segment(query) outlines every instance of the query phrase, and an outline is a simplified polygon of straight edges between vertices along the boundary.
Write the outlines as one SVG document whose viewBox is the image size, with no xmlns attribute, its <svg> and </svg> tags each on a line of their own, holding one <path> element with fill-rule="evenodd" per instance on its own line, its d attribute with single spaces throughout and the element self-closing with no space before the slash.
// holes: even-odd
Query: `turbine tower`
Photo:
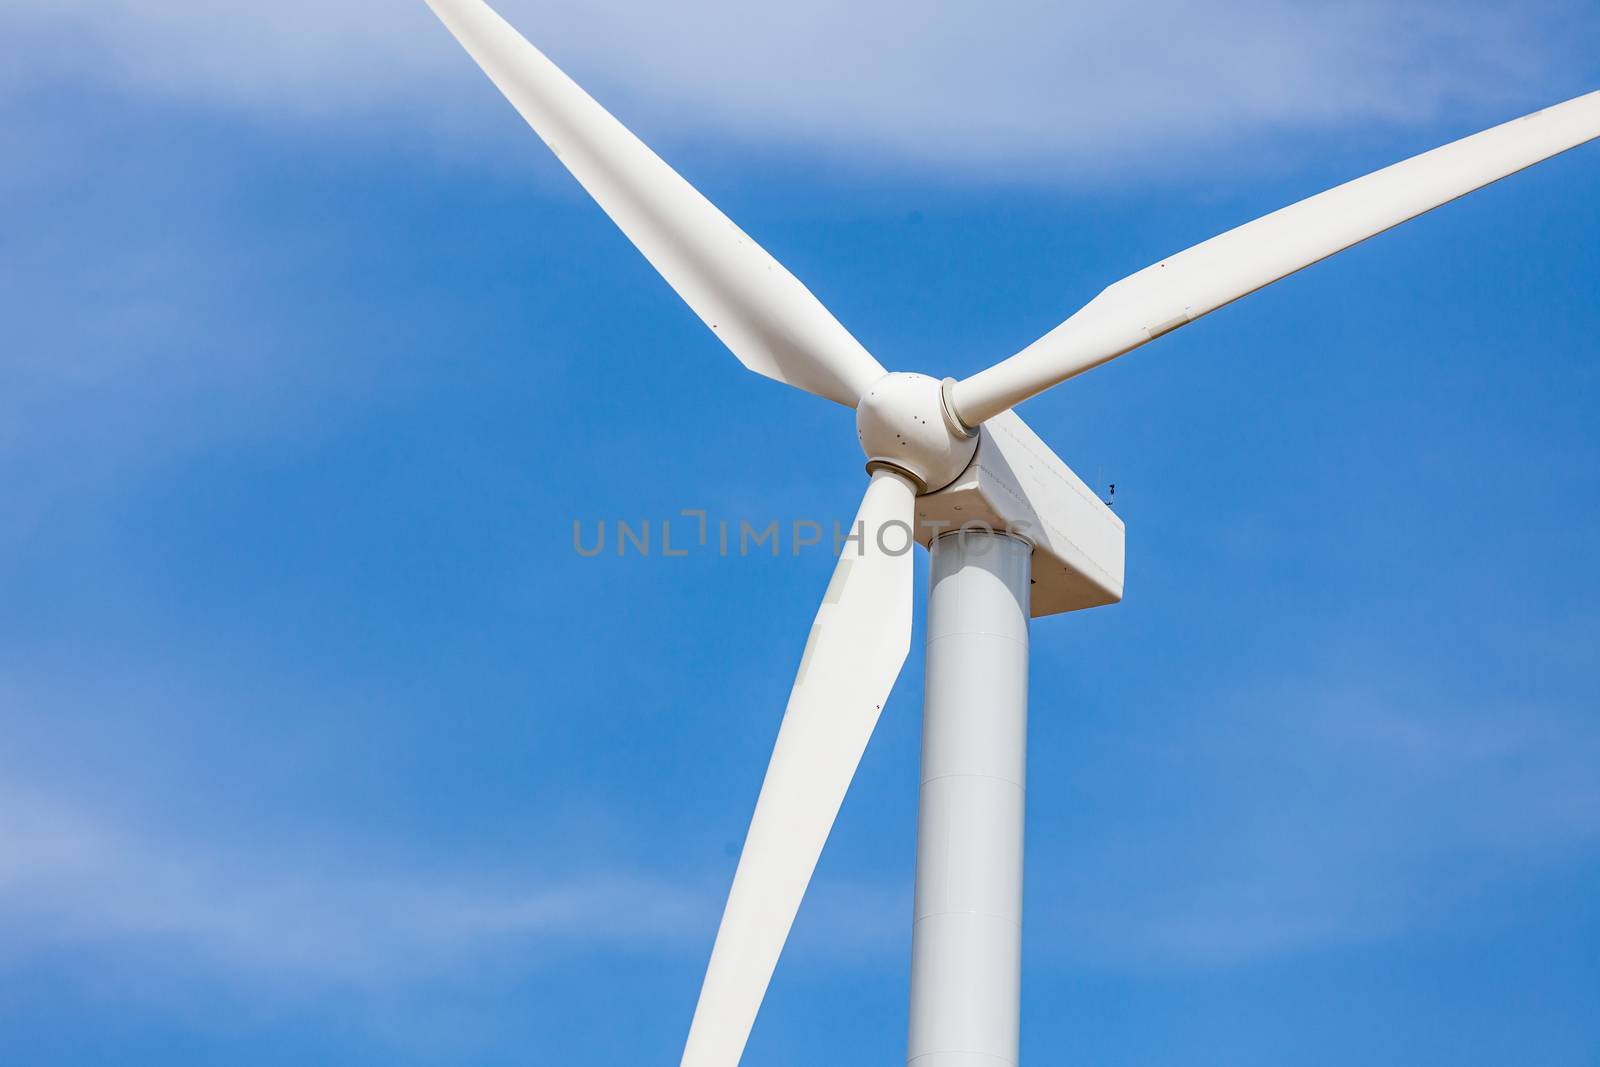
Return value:
<svg viewBox="0 0 1600 1067">
<path fill-rule="evenodd" d="M 1226 232 L 1118 281 L 1032 346 L 963 381 L 886 371 L 803 285 L 481 0 L 426 0 L 436 14 L 584 188 L 740 362 L 753 371 L 853 408 L 870 478 L 856 520 L 811 627 L 721 921 L 681 1062 L 684 1067 L 733 1067 L 738 1063 L 797 910 L 873 728 L 910 650 L 914 538 L 931 552 L 908 1060 L 917 1067 L 1002 1067 L 1018 1061 L 1024 772 L 1030 618 L 1120 601 L 1123 576 L 1123 524 L 1011 410 L 1029 397 L 1149 342 L 1264 286 L 1460 196 L 1600 136 L 1600 91 L 1573 99 L 1377 171 Z"/>
</svg>

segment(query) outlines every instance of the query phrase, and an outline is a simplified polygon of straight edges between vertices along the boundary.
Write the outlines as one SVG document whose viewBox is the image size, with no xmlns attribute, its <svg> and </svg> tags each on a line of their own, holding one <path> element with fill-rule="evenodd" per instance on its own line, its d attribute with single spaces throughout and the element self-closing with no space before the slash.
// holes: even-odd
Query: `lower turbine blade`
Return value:
<svg viewBox="0 0 1600 1067">
<path fill-rule="evenodd" d="M 682 1067 L 736 1067 L 774 969 L 824 845 L 877 720 L 909 651 L 912 623 L 914 488 L 900 475 L 881 470 L 874 473 L 851 532 L 860 536 L 846 543 L 810 633 L 732 885 L 682 1059 Z"/>
</svg>

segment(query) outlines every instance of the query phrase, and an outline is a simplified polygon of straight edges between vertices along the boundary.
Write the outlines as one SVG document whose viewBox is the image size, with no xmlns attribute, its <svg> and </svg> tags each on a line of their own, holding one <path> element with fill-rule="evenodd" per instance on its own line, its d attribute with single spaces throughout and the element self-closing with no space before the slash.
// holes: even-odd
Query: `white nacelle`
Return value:
<svg viewBox="0 0 1600 1067">
<path fill-rule="evenodd" d="M 918 540 L 926 546 L 942 531 L 954 531 L 969 523 L 1000 531 L 1010 530 L 1033 542 L 1031 616 L 1038 617 L 1115 603 L 1122 599 L 1125 555 L 1125 524 L 1015 413 L 1007 411 L 990 419 L 982 426 L 975 455 L 964 471 L 945 488 L 916 498 Z"/>
</svg>

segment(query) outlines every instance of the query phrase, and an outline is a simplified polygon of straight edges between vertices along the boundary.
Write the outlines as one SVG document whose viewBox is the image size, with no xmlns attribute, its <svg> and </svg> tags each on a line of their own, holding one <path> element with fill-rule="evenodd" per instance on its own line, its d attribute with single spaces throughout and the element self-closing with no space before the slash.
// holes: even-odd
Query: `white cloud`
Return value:
<svg viewBox="0 0 1600 1067">
<path fill-rule="evenodd" d="M 208 973 L 245 981 L 275 980 L 365 987 L 429 979 L 468 960 L 476 965 L 496 955 L 590 951 L 603 945 L 641 951 L 677 945 L 706 926 L 708 903 L 701 896 L 651 879 L 625 875 L 464 876 L 462 881 L 353 867 L 348 849 L 289 855 L 246 843 L 174 841 L 102 813 L 88 813 L 45 792 L 12 788 L 0 795 L 0 924 L 8 954 L 35 954 L 61 948 L 128 948 L 141 958 L 192 961 Z"/>
<path fill-rule="evenodd" d="M 1051 177 L 1141 161 L 1189 164 L 1196 153 L 1218 156 L 1260 135 L 1359 123 L 1416 123 L 1468 110 L 1474 119 L 1505 114 L 1578 88 L 1579 63 L 1556 29 L 1559 7 L 1273 0 L 1138 0 L 1119 4 L 1004 0 L 982 3 L 829 0 L 806 4 L 747 4 L 731 0 L 544 2 L 503 0 L 503 13 L 650 139 L 710 136 L 825 151 L 866 169 L 911 163 L 944 171 Z M 479 129 L 507 118 L 420 0 L 224 5 L 202 0 L 20 0 L 4 16 L 21 48 L 12 88 L 84 78 L 110 89 L 272 117 L 373 118 L 439 130 Z"/>
<path fill-rule="evenodd" d="M 1037 962 L 1062 961 L 1120 971 L 1227 968 L 1335 947 L 1405 938 L 1457 919 L 1477 899 L 1493 902 L 1600 849 L 1600 736 L 1589 717 L 1554 708 L 1461 706 L 1379 690 L 1307 696 L 1303 684 L 1219 696 L 1226 717 L 1197 706 L 1192 725 L 1176 729 L 1163 717 L 1157 737 L 1131 723 L 1092 758 L 1110 777 L 1081 782 L 1103 810 L 1087 834 L 1069 806 L 1057 806 L 1031 841 L 1029 925 Z M 700 960 L 723 899 L 725 871 L 695 879 L 610 868 L 541 870 L 538 842 L 523 842 L 532 867 L 490 869 L 429 852 L 407 867 L 367 855 L 345 827 L 320 820 L 295 844 L 254 834 L 248 819 L 237 837 L 196 836 L 164 818 L 102 801 L 73 774 L 39 779 L 0 764 L 0 966 L 64 950 L 96 950 L 189 980 L 206 977 L 248 990 L 322 988 L 381 993 L 504 964 L 520 971 L 605 949 Z M 839 878 L 824 866 L 788 955 L 792 966 L 875 966 L 907 949 L 909 884 Z M 46 730 L 59 750 L 73 749 L 54 715 L 8 719 L 14 737 Z M 1123 819 L 1116 814 L 1118 789 L 1153 796 Z M 0 704 L 25 705 L 25 688 L 0 689 Z M 143 787 L 131 779 L 114 792 L 124 798 Z M 162 772 L 171 788 L 184 774 Z"/>
<path fill-rule="evenodd" d="M 438 1062 L 458 1062 L 512 1027 L 559 1031 L 560 1019 L 539 999 L 517 1001 L 513 1023 L 489 1005 L 516 990 L 567 982 L 564 973 L 595 958 L 620 957 L 663 967 L 703 956 L 714 915 L 712 895 L 637 873 L 466 869 L 427 854 L 401 863 L 375 858 L 358 837 L 309 826 L 305 845 L 266 845 L 249 824 L 227 841 L 191 836 L 159 819 L 92 808 L 70 793 L 0 789 L 0 979 L 27 984 L 48 975 L 99 1006 L 171 1020 L 192 1032 L 261 1027 L 285 1016 L 327 1016 L 411 1062 L 424 1049 Z"/>
<path fill-rule="evenodd" d="M 428 873 L 383 868 L 347 838 L 332 847 L 279 848 L 252 840 L 249 826 L 229 843 L 189 838 L 158 822 L 140 825 L 48 790 L 0 789 L 0 969 L 28 970 L 52 959 L 64 960 L 74 981 L 114 999 L 136 1001 L 164 1013 L 187 1014 L 196 987 L 258 1010 L 307 1000 L 361 1005 L 365 1026 L 395 1030 L 404 1044 L 437 1027 L 447 1013 L 431 1002 L 423 1018 L 383 1021 L 419 992 L 483 989 L 486 980 L 551 976 L 602 953 L 647 958 L 691 972 L 705 960 L 726 888 L 721 875 L 692 884 L 639 873 L 544 874 L 457 868 L 430 855 L 419 860 Z M 825 970 L 879 965 L 909 948 L 910 886 L 884 887 L 823 876 L 809 893 L 802 936 L 786 955 L 789 967 Z M 138 974 L 137 982 L 103 980 L 112 975 Z"/>
</svg>

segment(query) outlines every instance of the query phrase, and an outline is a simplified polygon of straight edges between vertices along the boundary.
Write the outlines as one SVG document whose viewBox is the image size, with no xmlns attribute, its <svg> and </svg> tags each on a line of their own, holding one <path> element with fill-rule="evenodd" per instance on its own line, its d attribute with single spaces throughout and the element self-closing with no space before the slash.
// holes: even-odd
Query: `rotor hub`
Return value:
<svg viewBox="0 0 1600 1067">
<path fill-rule="evenodd" d="M 869 469 L 879 466 L 895 469 L 913 478 L 920 492 L 934 492 L 953 482 L 970 463 L 977 447 L 977 435 L 960 424 L 950 413 L 944 398 L 944 383 L 927 375 L 897 372 L 886 375 L 872 385 L 857 405 L 858 438 L 867 457 Z"/>
</svg>

